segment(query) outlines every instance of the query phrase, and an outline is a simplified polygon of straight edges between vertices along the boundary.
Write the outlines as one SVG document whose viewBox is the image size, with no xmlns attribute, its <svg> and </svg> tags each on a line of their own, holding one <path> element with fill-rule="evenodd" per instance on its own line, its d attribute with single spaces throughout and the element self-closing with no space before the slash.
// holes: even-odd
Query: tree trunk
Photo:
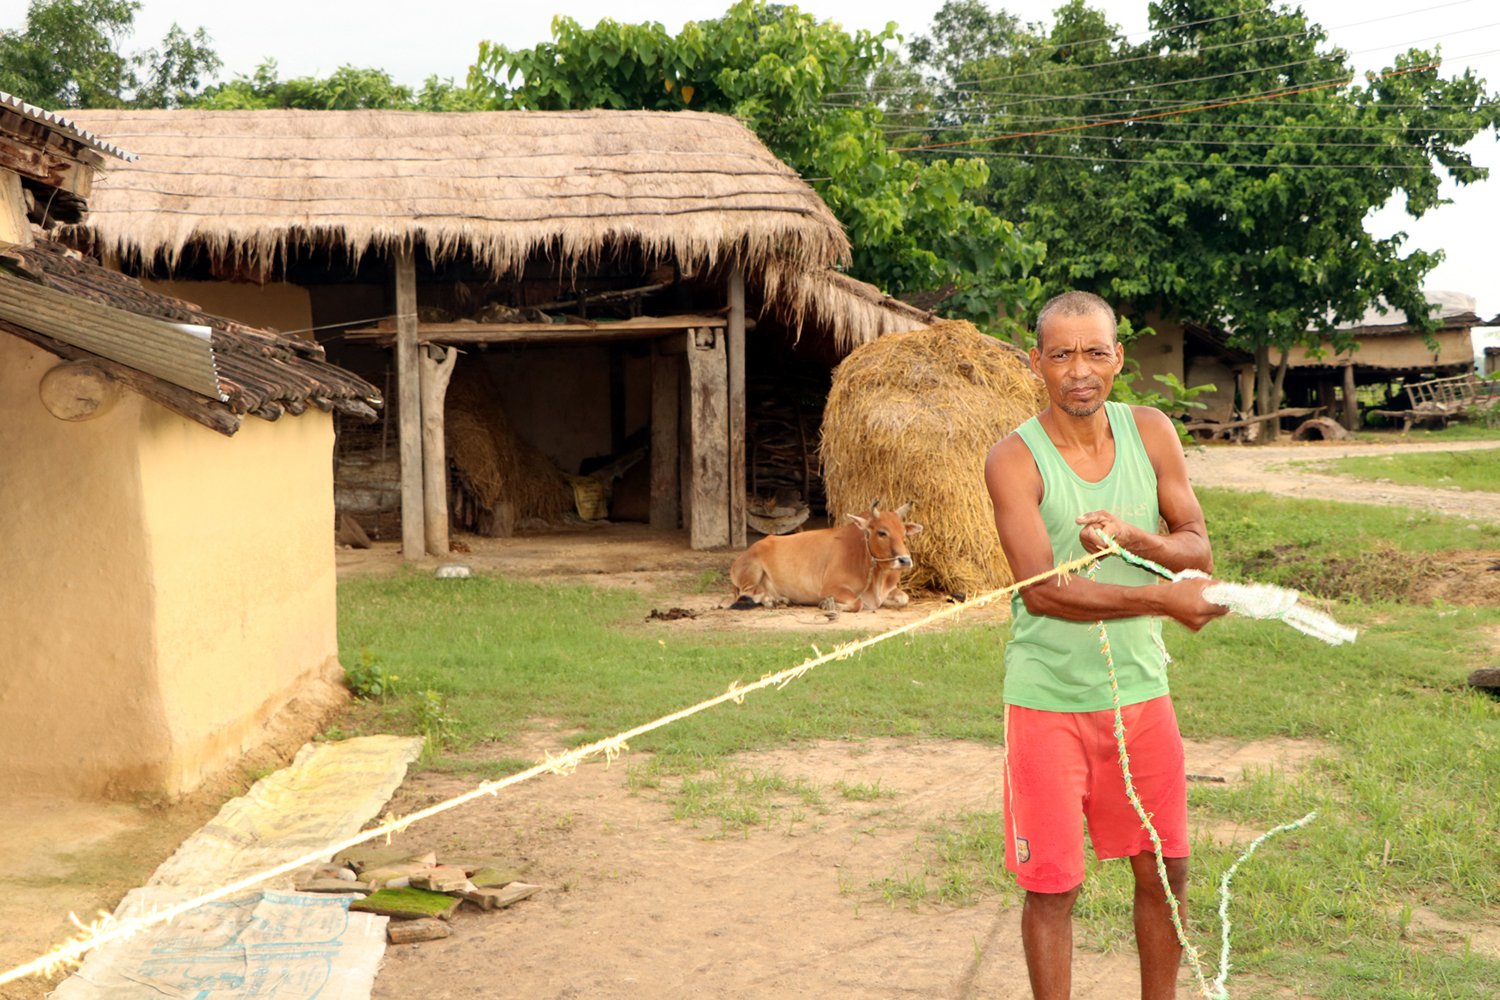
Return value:
<svg viewBox="0 0 1500 1000">
<path fill-rule="evenodd" d="M 1256 373 L 1255 378 L 1255 391 L 1256 395 L 1254 412 L 1255 416 L 1264 416 L 1275 411 L 1271 401 L 1271 384 L 1269 356 L 1269 345 L 1257 345 L 1255 352 Z M 1275 432 L 1274 421 L 1263 421 L 1259 426 L 1259 431 L 1255 437 L 1255 442 L 1262 444 L 1272 439 Z"/>
</svg>

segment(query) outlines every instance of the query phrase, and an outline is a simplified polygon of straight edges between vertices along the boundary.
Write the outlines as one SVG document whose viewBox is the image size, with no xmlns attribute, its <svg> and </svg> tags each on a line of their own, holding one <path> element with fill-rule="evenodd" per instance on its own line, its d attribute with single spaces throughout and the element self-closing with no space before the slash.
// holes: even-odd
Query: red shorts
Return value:
<svg viewBox="0 0 1500 1000">
<path fill-rule="evenodd" d="M 1099 859 L 1127 857 L 1154 850 L 1151 840 L 1127 797 L 1113 727 L 1113 710 L 1076 713 L 1051 712 L 1006 705 L 1005 861 L 1023 889 L 1046 894 L 1070 891 L 1084 881 L 1084 825 Z M 1165 857 L 1188 857 L 1185 758 L 1171 697 L 1164 696 L 1121 709 L 1134 786 L 1159 836 Z"/>
</svg>

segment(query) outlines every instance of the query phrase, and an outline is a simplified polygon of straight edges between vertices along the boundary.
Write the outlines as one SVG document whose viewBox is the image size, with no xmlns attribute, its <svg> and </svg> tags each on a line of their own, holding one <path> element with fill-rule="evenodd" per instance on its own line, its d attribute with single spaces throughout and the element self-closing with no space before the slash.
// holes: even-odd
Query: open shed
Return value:
<svg viewBox="0 0 1500 1000">
<path fill-rule="evenodd" d="M 0 544 L 8 562 L 0 593 L 0 794 L 177 794 L 191 789 L 278 727 L 289 739 L 306 739 L 338 696 L 331 458 L 334 412 L 373 420 L 380 396 L 373 386 L 327 363 L 320 348 L 212 315 L 186 302 L 155 293 L 46 237 L 57 211 L 76 219 L 86 210 L 91 173 L 105 157 L 129 155 L 65 119 L 0 94 L 0 441 Z"/>
<path fill-rule="evenodd" d="M 746 496 L 786 481 L 813 492 L 820 399 L 834 361 L 881 333 L 922 327 L 930 316 L 832 270 L 850 255 L 841 227 L 814 191 L 733 118 L 713 114 L 603 111 L 537 113 L 88 111 L 80 120 L 130 143 L 141 157 L 103 178 L 75 237 L 127 272 L 262 323 L 270 306 L 327 345 L 330 358 L 388 389 L 390 429 L 340 440 L 341 465 L 368 471 L 350 497 L 395 499 L 399 455 L 399 527 L 407 556 L 447 553 L 451 509 L 465 526 L 508 530 L 506 511 L 449 468 L 444 381 L 469 382 L 463 398 L 497 398 L 512 437 L 545 456 L 568 482 L 617 479 L 621 497 L 635 489 L 641 518 L 666 531 L 683 527 L 693 548 L 744 544 Z"/>
</svg>

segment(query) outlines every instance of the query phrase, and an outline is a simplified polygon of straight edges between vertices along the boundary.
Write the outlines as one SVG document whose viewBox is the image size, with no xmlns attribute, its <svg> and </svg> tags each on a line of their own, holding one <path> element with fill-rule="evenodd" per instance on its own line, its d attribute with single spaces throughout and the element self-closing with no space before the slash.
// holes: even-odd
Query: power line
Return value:
<svg viewBox="0 0 1500 1000">
<path fill-rule="evenodd" d="M 1265 42 L 1310 37 L 1310 28 L 1301 31 L 1194 47 L 1182 51 L 1165 54 L 1153 53 L 1086 64 L 1060 64 L 1044 69 L 955 82 L 941 87 L 948 92 L 966 92 L 969 86 L 1078 70 L 1116 66 L 1157 59 L 1163 60 L 1174 55 L 1180 56 L 1247 46 Z M 1317 26 L 1324 32 L 1336 31 L 1429 12 L 1435 10 L 1472 3 L 1477 0 L 1451 0 L 1451 2 L 1328 27 Z M 834 92 L 827 96 L 857 95 L 863 93 L 899 93 L 917 91 L 926 87 L 918 85 L 902 85 L 886 87 L 871 87 L 861 91 L 846 91 Z M 1068 42 L 1057 46 L 1061 48 L 1086 43 Z M 1172 28 L 1157 29 L 1165 32 Z"/>
<path fill-rule="evenodd" d="M 1062 64 L 1047 69 L 953 82 L 942 88 L 950 92 L 964 92 L 967 86 L 998 82 L 1072 70 L 1100 68 L 1168 57 L 1157 52 L 1115 60 L 1106 60 L 1090 64 Z M 1329 27 L 1317 26 L 1324 32 L 1340 30 L 1472 3 L 1477 0 L 1451 0 L 1449 2 Z M 1310 29 L 1303 31 L 1196 47 L 1184 52 L 1172 53 L 1167 55 L 1185 55 L 1245 46 L 1267 41 L 1276 41 L 1309 36 Z M 904 85 L 885 87 L 871 87 L 861 91 L 843 91 L 831 93 L 827 96 L 853 96 L 870 93 L 896 93 L 916 91 L 924 88 L 917 85 Z M 1200 23 L 1210 23 L 1206 21 L 1144 30 L 1165 32 Z M 1058 49 L 1090 43 L 1087 41 L 1061 43 L 1054 47 Z M 1034 47 L 1023 47 L 1012 51 L 1021 52 Z M 1239 17 L 1251 12 L 1244 12 L 1230 16 Z M 1467 30 L 1478 30 L 1486 25 Z"/>
<path fill-rule="evenodd" d="M 1026 152 L 980 151 L 959 151 L 952 155 L 970 158 L 1035 159 L 1083 161 L 1104 165 L 1118 164 L 1149 165 L 1172 167 L 1223 167 L 1239 169 L 1293 170 L 1431 170 L 1431 164 L 1336 164 L 1265 162 L 1244 162 L 1101 157 L 1074 154 L 1057 154 Z"/>
<path fill-rule="evenodd" d="M 894 152 L 903 152 L 970 145 L 985 142 L 1077 131 L 1112 124 L 1125 124 L 1171 117 L 1196 111 L 1209 110 L 1258 102 L 1272 97 L 1289 96 L 1345 85 L 1349 79 L 1325 81 L 1317 84 L 1264 94 L 1243 96 L 1231 99 L 1171 110 L 1037 130 L 980 138 L 953 141 L 922 146 L 893 148 Z M 1441 63 L 1429 63 L 1381 73 L 1375 78 L 1384 79 L 1435 68 Z"/>
<path fill-rule="evenodd" d="M 1318 63 L 1340 62 L 1329 53 L 1312 58 L 1279 64 L 1175 80 L 1160 81 L 1078 94 L 1058 95 L 1035 95 L 1022 92 L 981 92 L 981 96 L 1014 98 L 1006 104 L 1024 104 L 1064 100 L 1084 100 L 1102 98 L 1117 94 L 1136 94 L 1143 91 L 1275 72 Z M 1409 40 L 1405 44 L 1411 44 L 1500 26 L 1500 21 L 1446 32 Z M 1390 45 L 1381 45 L 1348 53 L 1348 56 L 1389 49 Z M 1442 59 L 1425 67 L 1434 68 L 1442 65 Z"/>
</svg>

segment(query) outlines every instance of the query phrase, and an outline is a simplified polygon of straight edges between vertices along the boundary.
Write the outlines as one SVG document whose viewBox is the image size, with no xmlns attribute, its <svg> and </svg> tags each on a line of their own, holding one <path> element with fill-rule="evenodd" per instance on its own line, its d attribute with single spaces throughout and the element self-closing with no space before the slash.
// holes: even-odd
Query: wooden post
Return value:
<svg viewBox="0 0 1500 1000">
<path fill-rule="evenodd" d="M 650 526 L 657 530 L 677 530 L 679 523 L 679 389 L 681 366 L 680 355 L 663 353 L 664 339 L 654 341 L 651 360 L 650 487 Z"/>
<path fill-rule="evenodd" d="M 396 355 L 401 485 L 402 552 L 405 559 L 422 559 L 426 551 L 423 512 L 424 493 L 422 459 L 420 382 L 417 337 L 417 311 L 414 254 L 410 246 L 396 250 L 395 272 L 395 293 L 397 321 Z"/>
<path fill-rule="evenodd" d="M 1343 427 L 1352 432 L 1358 429 L 1359 418 L 1354 366 L 1352 361 L 1343 367 Z"/>
<path fill-rule="evenodd" d="M 446 557 L 449 553 L 449 519 L 445 438 L 445 395 L 458 355 L 457 349 L 427 345 L 419 349 L 424 502 L 423 518 L 426 554 Z"/>
<path fill-rule="evenodd" d="M 729 500 L 728 504 L 729 544 L 737 548 L 744 548 L 747 543 L 746 498 L 746 420 L 745 355 L 745 304 L 743 271 L 737 266 L 731 269 L 728 281 L 728 314 L 727 343 Z"/>
<path fill-rule="evenodd" d="M 726 546 L 730 543 L 729 508 L 729 481 L 728 394 L 725 337 L 712 328 L 699 328 L 689 332 L 687 350 L 689 377 L 689 436 L 688 529 L 691 549 L 704 549 Z"/>
</svg>

